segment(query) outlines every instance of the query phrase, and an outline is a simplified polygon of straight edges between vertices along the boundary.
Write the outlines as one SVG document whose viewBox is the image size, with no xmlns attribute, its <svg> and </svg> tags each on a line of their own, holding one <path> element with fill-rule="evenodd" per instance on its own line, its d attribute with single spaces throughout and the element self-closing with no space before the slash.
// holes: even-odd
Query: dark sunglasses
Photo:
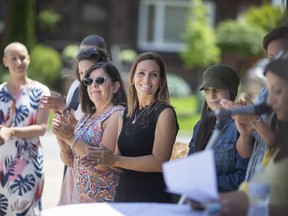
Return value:
<svg viewBox="0 0 288 216">
<path fill-rule="evenodd" d="M 88 48 L 84 50 L 80 50 L 76 57 L 77 59 L 88 58 L 93 56 L 94 55 L 98 55 L 99 53 L 97 49 L 95 48 Z"/>
<path fill-rule="evenodd" d="M 105 81 L 107 78 L 108 77 L 98 77 L 93 80 L 92 78 L 87 77 L 86 76 L 83 80 L 85 86 L 90 86 L 94 82 L 98 85 L 102 85 Z"/>
</svg>

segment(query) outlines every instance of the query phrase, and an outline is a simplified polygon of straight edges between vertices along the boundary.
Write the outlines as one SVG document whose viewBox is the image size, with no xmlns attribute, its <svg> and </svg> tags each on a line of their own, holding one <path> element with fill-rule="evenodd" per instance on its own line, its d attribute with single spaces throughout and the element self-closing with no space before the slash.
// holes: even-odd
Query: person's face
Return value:
<svg viewBox="0 0 288 216">
<path fill-rule="evenodd" d="M 288 49 L 288 41 L 284 39 L 278 39 L 271 41 L 267 46 L 267 51 L 266 49 L 267 57 L 271 60 L 273 60 L 275 57 L 276 53 L 282 49 Z"/>
<path fill-rule="evenodd" d="M 203 89 L 206 102 L 209 108 L 213 111 L 214 111 L 223 107 L 221 105 L 220 103 L 221 99 L 230 99 L 230 94 L 228 89 L 217 89 L 212 87 L 208 87 Z"/>
<path fill-rule="evenodd" d="M 94 63 L 93 61 L 86 60 L 82 60 L 78 62 L 79 76 L 81 81 L 82 80 L 83 80 L 84 77 L 86 72 Z"/>
<path fill-rule="evenodd" d="M 159 87 L 161 78 L 160 75 L 160 68 L 158 64 L 153 60 L 145 60 L 140 62 L 139 62 L 135 70 L 135 72 L 133 80 L 138 97 L 151 97 L 155 98 L 157 91 Z"/>
<path fill-rule="evenodd" d="M 3 58 L 3 63 L 9 70 L 11 74 L 16 75 L 22 75 L 26 73 L 29 65 L 30 63 L 30 57 L 28 53 L 27 54 L 27 50 L 20 46 L 15 46 L 15 49 L 14 47 L 7 51 L 6 55 Z"/>
<path fill-rule="evenodd" d="M 99 68 L 94 70 L 90 73 L 89 78 L 93 79 L 93 83 L 91 85 L 87 86 L 87 89 L 90 100 L 96 105 L 98 103 L 111 103 L 113 98 L 113 92 L 117 92 L 118 89 L 116 89 L 117 87 L 111 80 L 104 70 L 101 68 Z M 100 79 L 104 78 L 104 82 L 101 84 L 97 84 L 95 81 L 96 78 L 100 78 Z"/>
<path fill-rule="evenodd" d="M 273 110 L 276 113 L 278 120 L 286 122 L 288 122 L 288 100 L 287 102 L 288 94 L 288 86 L 287 81 L 284 80 L 275 74 L 268 71 L 266 77 L 267 75 L 267 80 L 268 94 L 267 103 Z"/>
</svg>

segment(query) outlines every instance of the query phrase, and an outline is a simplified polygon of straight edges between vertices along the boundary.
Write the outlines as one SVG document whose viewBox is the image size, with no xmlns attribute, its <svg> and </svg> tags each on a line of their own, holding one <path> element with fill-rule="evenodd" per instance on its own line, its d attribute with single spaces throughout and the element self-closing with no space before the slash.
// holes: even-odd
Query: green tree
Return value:
<svg viewBox="0 0 288 216">
<path fill-rule="evenodd" d="M 202 0 L 191 0 L 191 8 L 189 16 L 187 22 L 186 27 L 187 25 L 186 31 L 183 35 L 186 43 L 184 49 L 180 54 L 180 55 L 184 62 L 187 68 L 198 67 L 204 67 L 208 66 L 212 63 L 220 62 L 220 50 L 217 46 L 216 42 L 216 38 L 214 30 L 209 24 L 207 18 L 207 12 L 205 7 L 203 4 Z"/>
<path fill-rule="evenodd" d="M 11 42 L 17 41 L 22 43 L 26 45 L 29 51 L 36 42 L 35 26 L 36 14 L 35 16 L 36 10 L 36 0 L 9 0 L 9 5 L 7 13 L 7 20 L 5 34 L 4 36 L 5 40 L 5 45 Z"/>
<path fill-rule="evenodd" d="M 38 17 L 39 24 L 41 29 L 45 29 L 52 30 L 56 27 L 61 20 L 62 19 L 62 15 L 56 12 L 55 10 L 51 9 L 46 9 L 48 10 L 44 10 L 39 13 L 39 19 Z"/>
<path fill-rule="evenodd" d="M 268 32 L 277 26 L 284 24 L 285 18 L 285 8 L 282 8 L 278 6 L 268 5 L 270 4 L 265 4 L 259 7 L 253 7 L 246 11 L 241 15 L 245 21 L 246 22 L 253 25 L 262 27 L 266 32 Z"/>
</svg>

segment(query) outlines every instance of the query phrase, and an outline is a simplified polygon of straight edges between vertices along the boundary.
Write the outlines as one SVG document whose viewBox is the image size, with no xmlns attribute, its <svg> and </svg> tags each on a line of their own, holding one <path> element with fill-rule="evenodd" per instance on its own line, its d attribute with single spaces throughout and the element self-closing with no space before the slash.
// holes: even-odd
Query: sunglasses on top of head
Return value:
<svg viewBox="0 0 288 216">
<path fill-rule="evenodd" d="M 86 48 L 88 49 L 80 50 L 76 57 L 77 59 L 86 58 L 90 57 L 94 55 L 98 55 L 99 54 L 97 49 L 95 48 Z"/>
<path fill-rule="evenodd" d="M 102 85 L 105 81 L 107 78 L 108 77 L 98 77 L 94 79 L 93 79 L 89 77 L 85 77 L 83 80 L 85 86 L 91 86 L 89 85 L 93 84 L 93 82 L 97 84 L 98 85 Z"/>
</svg>

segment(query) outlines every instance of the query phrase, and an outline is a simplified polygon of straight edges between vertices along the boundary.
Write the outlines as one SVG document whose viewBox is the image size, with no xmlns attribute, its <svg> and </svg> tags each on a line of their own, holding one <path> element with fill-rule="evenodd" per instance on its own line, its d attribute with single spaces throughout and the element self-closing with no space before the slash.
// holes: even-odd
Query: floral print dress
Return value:
<svg viewBox="0 0 288 216">
<path fill-rule="evenodd" d="M 19 216 L 30 215 L 37 215 L 41 209 L 40 201 L 43 184 L 43 157 L 39 137 L 20 139 L 13 137 L 9 140 L 5 141 L 1 139 L 0 144 L 0 215 L 7 215 L 11 216 L 15 215 Z M 21 86 L 15 99 L 12 98 L 8 91 L 5 83 L 0 85 L 0 125 L 7 127 L 21 127 L 35 124 L 37 111 L 38 111 L 40 97 L 44 95 L 50 95 L 49 89 L 44 85 L 36 81 L 33 81 L 28 84 Z"/>
<path fill-rule="evenodd" d="M 114 199 L 116 193 L 116 189 L 119 183 L 120 177 L 120 172 L 115 170 L 108 167 L 98 168 L 91 167 L 87 167 L 83 166 L 80 162 L 80 156 L 74 151 L 73 171 L 74 181 L 76 192 L 74 192 L 72 200 L 77 200 L 81 203 L 108 202 L 112 202 Z M 99 117 L 91 119 L 89 114 L 87 114 L 77 123 L 75 131 L 75 135 L 85 142 L 87 144 L 94 147 L 98 146 L 101 143 L 103 134 L 102 124 L 113 112 L 122 110 L 125 108 L 121 106 L 114 106 Z"/>
</svg>

